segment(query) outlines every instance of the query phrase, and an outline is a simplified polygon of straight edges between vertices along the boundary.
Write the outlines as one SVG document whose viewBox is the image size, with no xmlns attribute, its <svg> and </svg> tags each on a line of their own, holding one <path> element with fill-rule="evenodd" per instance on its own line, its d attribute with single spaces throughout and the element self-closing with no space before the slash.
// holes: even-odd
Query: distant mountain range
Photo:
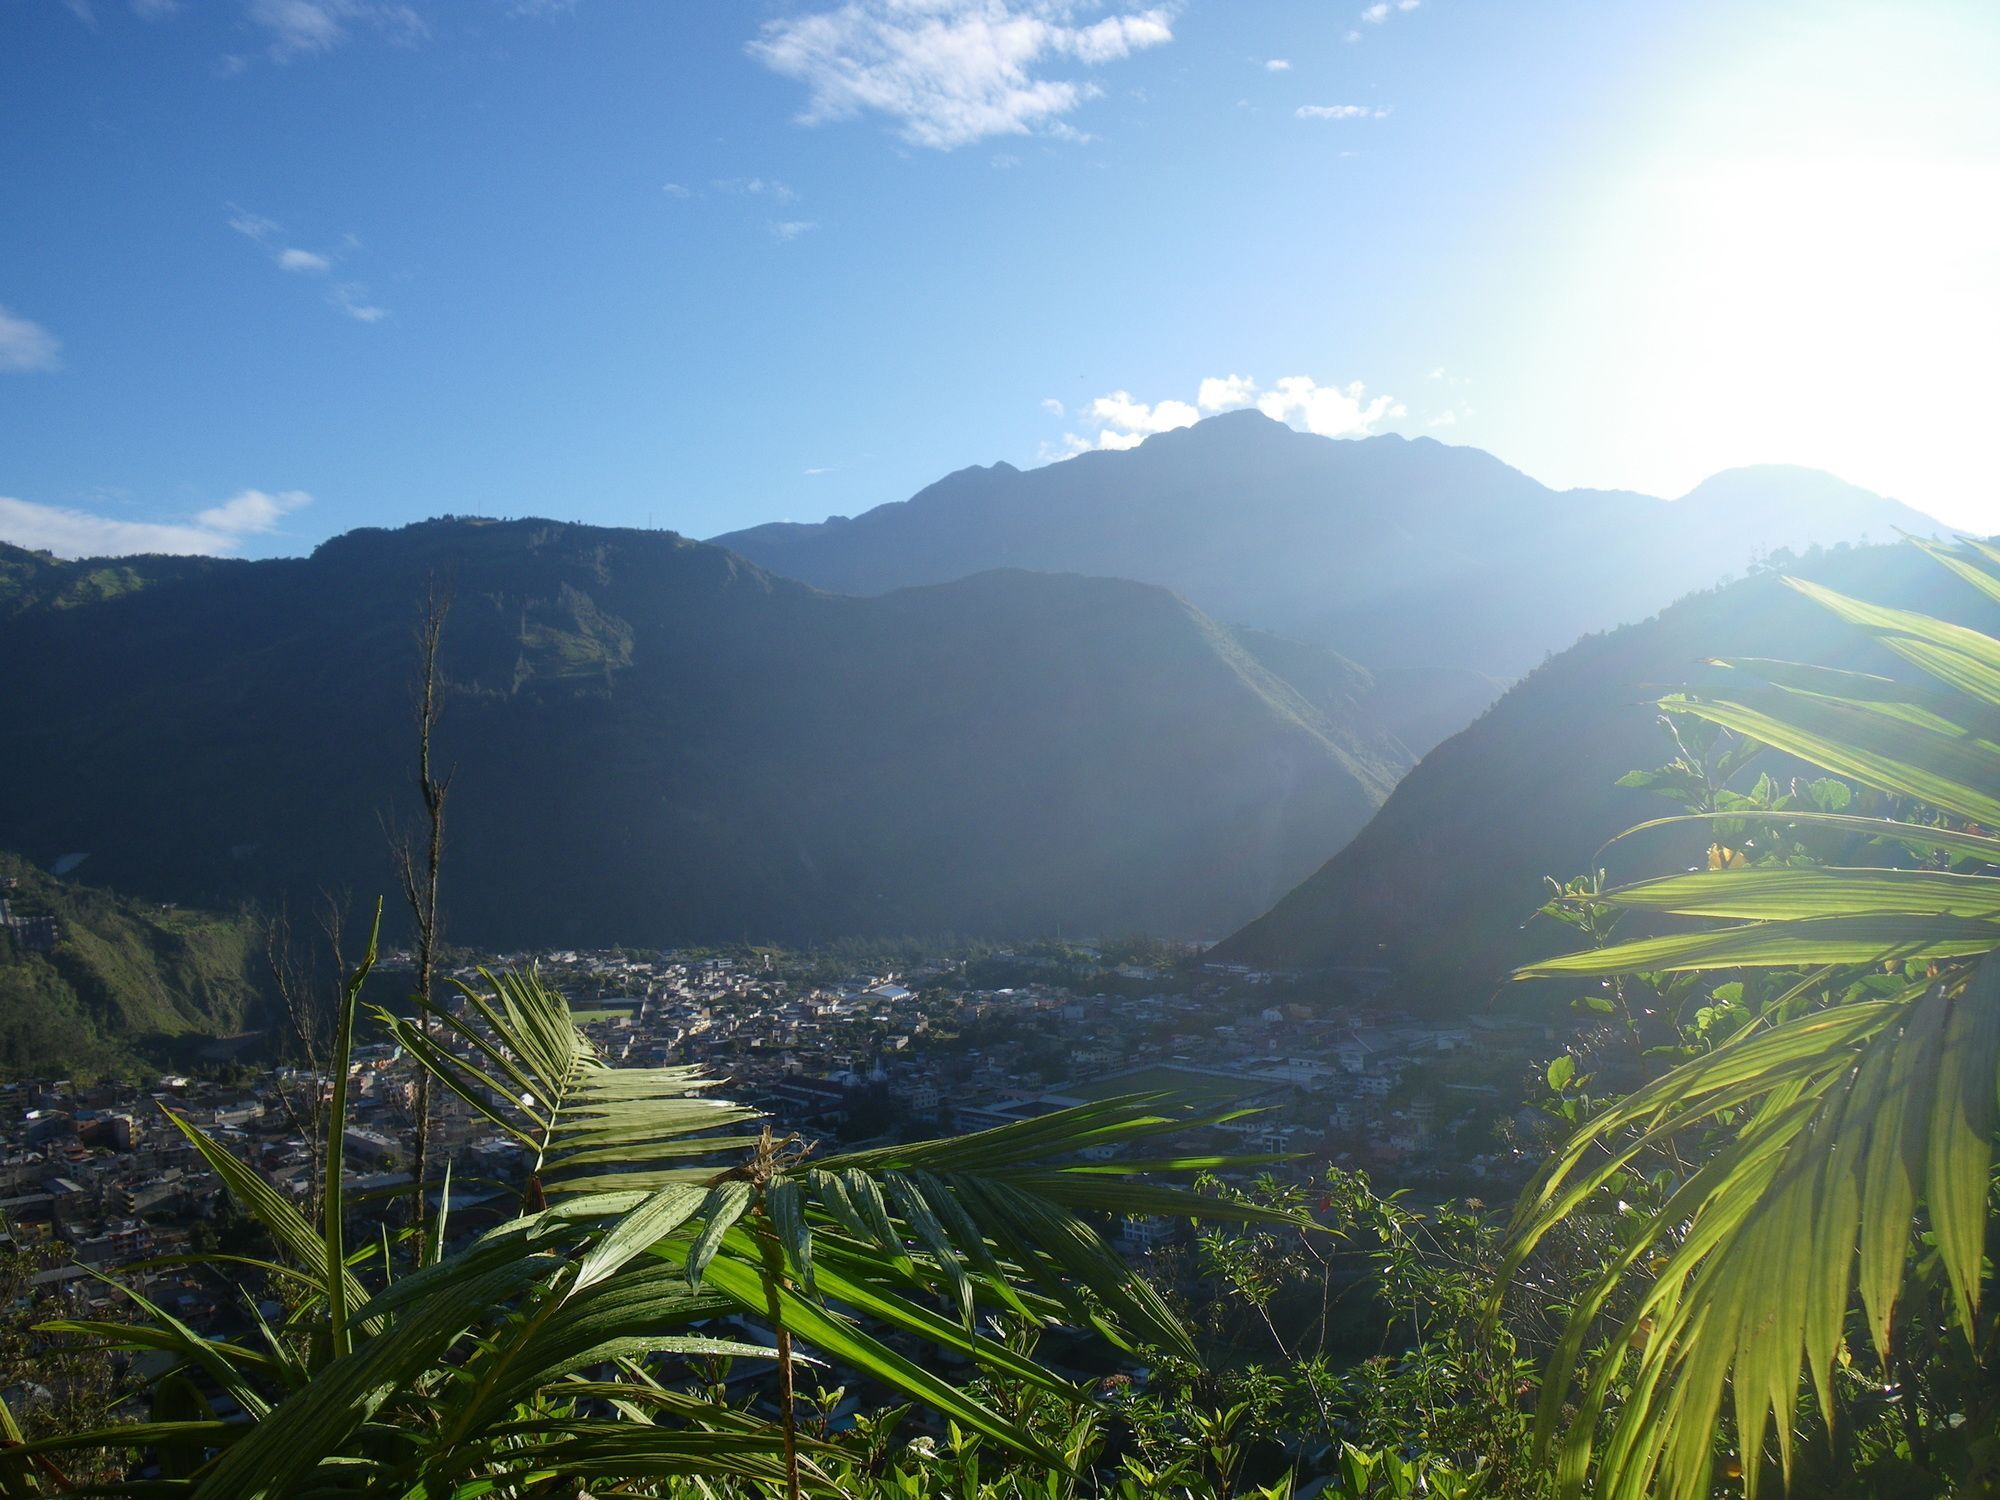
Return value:
<svg viewBox="0 0 2000 1500">
<path fill-rule="evenodd" d="M 868 933 L 1226 932 L 1267 907 L 1363 825 L 1444 718 L 1464 712 L 1452 674 L 1370 673 L 1320 647 L 1224 627 L 1160 586 L 1006 570 L 869 597 L 842 597 L 773 575 L 727 551 L 671 535 L 546 523 L 449 520 L 333 538 L 304 560 L 137 559 L 70 563 L 0 545 L 1 843 L 46 864 L 78 854 L 77 877 L 211 906 L 344 886 L 362 900 L 392 888 L 382 820 L 413 812 L 411 699 L 416 608 L 434 574 L 455 590 L 443 655 L 451 691 L 439 753 L 455 765 L 445 883 L 449 938 L 495 946 L 748 939 L 797 943 Z"/>
<path fill-rule="evenodd" d="M 1386 963 L 1408 977 L 1411 995 L 1456 1011 L 1484 1002 L 1513 965 L 1572 946 L 1567 928 L 1526 919 L 1545 898 L 1542 877 L 1569 878 L 1602 863 L 1616 879 L 1685 868 L 1699 859 L 1705 839 L 1656 832 L 1600 850 L 1605 841 L 1637 822 L 1679 810 L 1652 794 L 1614 785 L 1628 770 L 1653 768 L 1671 757 L 1653 700 L 1697 680 L 1709 656 L 1756 656 L 1813 661 L 1900 676 L 1907 669 L 1768 574 L 1690 597 L 1646 622 L 1582 640 L 1525 678 L 1468 729 L 1435 748 L 1403 781 L 1367 828 L 1268 913 L 1220 944 L 1213 957 L 1280 967 Z M 1990 632 L 2000 632 L 2000 610 L 1910 547 L 1873 547 L 1814 558 L 1790 570 L 1861 598 L 1939 614 Z M 1745 773 L 1789 774 L 1768 759 Z"/>
<path fill-rule="evenodd" d="M 1627 492 L 1550 489 L 1480 450 L 1394 435 L 1343 441 L 1303 434 L 1249 410 L 1152 437 L 1129 452 L 1095 452 L 1026 472 L 1004 463 L 957 471 L 905 501 L 817 524 L 772 523 L 712 539 L 772 571 L 842 593 L 873 594 L 1005 566 L 1132 578 L 1168 586 L 1214 617 L 1326 645 L 1370 667 L 1466 669 L 1508 681 L 1586 633 L 1645 618 L 1683 594 L 1735 575 L 1761 553 L 1937 530 L 1931 518 L 1814 470 L 1772 466 L 1725 471 L 1674 502 Z"/>
</svg>

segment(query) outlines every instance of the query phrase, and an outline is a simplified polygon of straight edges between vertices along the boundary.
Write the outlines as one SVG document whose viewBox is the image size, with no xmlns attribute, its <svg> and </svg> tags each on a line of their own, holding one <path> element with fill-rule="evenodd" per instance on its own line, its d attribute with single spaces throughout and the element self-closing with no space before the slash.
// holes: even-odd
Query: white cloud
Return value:
<svg viewBox="0 0 2000 1500">
<path fill-rule="evenodd" d="M 1367 398 L 1363 382 L 1355 381 L 1344 387 L 1318 385 L 1310 376 L 1284 377 L 1256 399 L 1257 409 L 1276 420 L 1286 421 L 1322 436 L 1352 436 L 1368 433 L 1384 419 L 1406 416 L 1405 406 L 1387 395 Z"/>
<path fill-rule="evenodd" d="M 1266 61 L 1264 66 L 1267 71 L 1276 72 L 1291 71 L 1292 65 L 1288 59 L 1274 58 Z"/>
<path fill-rule="evenodd" d="M 43 327 L 0 306 L 0 373 L 26 373 L 55 369 L 59 362 L 60 341 Z"/>
<path fill-rule="evenodd" d="M 273 493 L 247 488 L 220 504 L 202 510 L 194 517 L 196 526 L 231 536 L 266 533 L 275 530 L 281 517 L 311 503 L 311 496 L 304 491 L 294 490 Z"/>
<path fill-rule="evenodd" d="M 1393 5 L 1386 0 L 1379 0 L 1359 12 L 1359 19 L 1367 23 L 1378 25 L 1385 23 L 1394 12 L 1409 12 L 1419 8 L 1422 0 L 1394 0 Z M 1360 39 L 1360 32 L 1350 32 L 1346 40 L 1353 41 Z"/>
<path fill-rule="evenodd" d="M 781 203 L 794 201 L 798 195 L 794 189 L 782 181 L 757 177 L 715 180 L 711 185 L 717 192 L 733 195 L 762 196 Z"/>
<path fill-rule="evenodd" d="M 113 556 L 149 553 L 228 556 L 240 548 L 245 537 L 274 531 L 281 517 L 310 503 L 311 497 L 302 491 L 268 492 L 247 490 L 200 513 L 188 522 L 129 521 L 65 507 L 45 505 L 0 495 L 0 540 L 65 557 Z"/>
<path fill-rule="evenodd" d="M 1040 404 L 1044 411 L 1060 419 L 1066 415 L 1065 403 L 1056 398 L 1044 398 Z"/>
<path fill-rule="evenodd" d="M 684 185 L 674 182 L 667 182 L 662 184 L 662 192 L 671 197 L 678 198 L 686 198 L 691 196 L 691 190 Z"/>
<path fill-rule="evenodd" d="M 769 223 L 768 227 L 772 235 L 781 242 L 790 242 L 816 229 L 818 225 L 816 221 L 795 220 L 797 221 L 774 221 Z"/>
<path fill-rule="evenodd" d="M 1385 421 L 1407 416 L 1405 405 L 1388 395 L 1369 396 L 1362 381 L 1343 386 L 1321 385 L 1309 376 L 1287 376 L 1265 390 L 1252 378 L 1233 373 L 1201 380 L 1194 403 L 1171 399 L 1148 404 L 1119 389 L 1090 403 L 1086 413 L 1098 429 L 1094 438 L 1066 431 L 1061 444 L 1042 443 L 1041 459 L 1048 463 L 1093 450 L 1130 450 L 1151 435 L 1192 425 L 1204 415 L 1254 406 L 1265 415 L 1322 436 L 1349 437 L 1367 435 Z M 1045 400 L 1041 405 L 1054 416 L 1064 415 L 1061 403 Z"/>
<path fill-rule="evenodd" d="M 180 0 L 130 0 L 130 8 L 139 18 L 149 21 L 158 21 L 170 18 L 181 10 Z"/>
<path fill-rule="evenodd" d="M 388 318 L 389 310 L 369 300 L 367 288 L 360 283 L 346 282 L 332 288 L 331 302 L 333 306 L 347 317 L 365 324 L 373 324 Z"/>
<path fill-rule="evenodd" d="M 1196 404 L 1205 412 L 1214 413 L 1247 405 L 1255 392 L 1255 381 L 1233 373 L 1225 377 L 1208 377 L 1200 382 Z"/>
<path fill-rule="evenodd" d="M 1425 425 L 1430 428 L 1437 428 L 1455 425 L 1458 419 L 1458 413 L 1452 409 L 1448 409 L 1428 419 Z"/>
<path fill-rule="evenodd" d="M 748 52 L 769 69 L 805 84 L 809 98 L 798 119 L 809 126 L 875 112 L 898 122 L 900 135 L 910 143 L 946 151 L 991 136 L 1037 132 L 1060 136 L 1078 134 L 1061 118 L 1101 92 L 1093 83 L 1042 76 L 1044 66 L 1064 60 L 1094 68 L 1173 40 L 1168 13 L 1163 7 L 1121 14 L 1074 26 L 1077 0 L 849 0 L 831 9 L 766 22 Z"/>
<path fill-rule="evenodd" d="M 261 247 L 283 271 L 309 275 L 325 275 L 363 248 L 360 239 L 352 233 L 343 235 L 337 248 L 322 252 L 284 245 L 284 226 L 274 220 L 230 203 L 229 227 Z M 329 288 L 327 302 L 346 317 L 369 325 L 388 318 L 390 311 L 374 302 L 365 283 L 348 279 Z"/>
<path fill-rule="evenodd" d="M 227 223 L 231 229 L 268 248 L 273 240 L 282 233 L 282 226 L 267 217 L 253 213 L 232 203 L 228 205 L 230 213 Z"/>
<path fill-rule="evenodd" d="M 1299 106 L 1295 112 L 1296 118 L 1312 120 L 1343 120 L 1368 118 L 1379 119 L 1386 118 L 1389 113 L 1389 109 L 1347 104 Z"/>
<path fill-rule="evenodd" d="M 408 5 L 370 0 L 248 0 L 247 18 L 267 36 L 267 51 L 272 60 L 284 63 L 303 56 L 327 52 L 346 42 L 356 27 L 376 32 L 394 43 L 414 44 L 430 34 L 424 19 Z"/>
<path fill-rule="evenodd" d="M 1089 409 L 1090 415 L 1100 426 L 1098 447 L 1110 449 L 1133 448 L 1147 436 L 1192 425 L 1200 419 L 1201 412 L 1185 401 L 1166 400 L 1150 405 L 1136 401 L 1128 392 L 1121 390 L 1094 400 Z"/>
</svg>

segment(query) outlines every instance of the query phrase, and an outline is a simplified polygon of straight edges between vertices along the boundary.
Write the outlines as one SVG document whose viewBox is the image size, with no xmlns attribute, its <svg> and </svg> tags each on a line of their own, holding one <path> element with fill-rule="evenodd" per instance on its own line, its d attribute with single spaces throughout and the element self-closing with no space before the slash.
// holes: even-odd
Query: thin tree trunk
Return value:
<svg viewBox="0 0 2000 1500">
<path fill-rule="evenodd" d="M 417 786 L 425 812 L 427 838 L 421 861 L 405 840 L 397 851 L 404 895 L 415 922 L 416 994 L 426 1008 L 433 1002 L 436 959 L 439 940 L 439 894 L 446 798 L 455 771 L 447 771 L 441 779 L 433 771 L 433 735 L 442 707 L 438 669 L 439 646 L 452 599 L 433 577 L 422 606 L 417 631 L 420 665 L 416 691 L 418 743 Z M 430 1070 L 419 1067 L 415 1074 L 412 1224 L 416 1232 L 416 1255 L 420 1265 L 426 1256 L 428 1219 L 427 1186 L 430 1164 L 432 1097 Z M 428 1037 L 432 1031 L 429 1014 L 420 1010 L 417 1027 Z"/>
<path fill-rule="evenodd" d="M 800 1500 L 801 1489 L 797 1449 L 796 1407 L 791 1334 L 783 1319 L 781 1291 L 785 1285 L 783 1252 L 775 1231 L 767 1221 L 758 1232 L 764 1267 L 768 1315 L 775 1333 L 787 1500 Z"/>
</svg>

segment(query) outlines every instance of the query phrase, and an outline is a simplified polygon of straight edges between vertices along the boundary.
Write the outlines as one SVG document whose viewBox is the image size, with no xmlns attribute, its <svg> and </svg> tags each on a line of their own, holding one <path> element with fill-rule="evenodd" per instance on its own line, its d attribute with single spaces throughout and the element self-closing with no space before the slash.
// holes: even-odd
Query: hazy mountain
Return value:
<svg viewBox="0 0 2000 1500">
<path fill-rule="evenodd" d="M 0 759 L 11 795 L 0 801 L 0 843 L 47 861 L 87 852 L 80 874 L 132 890 L 210 902 L 344 885 L 364 899 L 391 888 L 380 814 L 414 811 L 410 695 L 416 606 L 433 572 L 456 590 L 443 655 L 453 688 L 439 749 L 454 764 L 446 900 L 454 938 L 493 944 L 819 939 L 842 934 L 1147 930 L 1213 936 L 1261 911 L 1359 828 L 1414 757 L 1396 737 L 1423 702 L 1318 648 L 1231 633 L 1163 588 L 1118 580 L 1000 571 L 869 598 L 832 595 L 766 572 L 725 551 L 663 533 L 456 520 L 339 536 L 305 559 L 211 563 L 148 559 L 70 564 L 0 546 Z"/>
<path fill-rule="evenodd" d="M 16 916 L 55 917 L 61 937 L 46 951 L 0 934 L 0 1075 L 50 1077 L 80 1069 L 118 1073 L 177 1055 L 191 1041 L 233 1032 L 261 1020 L 270 985 L 261 924 L 246 915 L 163 909 L 89 886 L 55 879 L 16 855 L 0 852 L 0 883 L 13 885 L 4 895 Z"/>
<path fill-rule="evenodd" d="M 1656 832 L 1597 853 L 1606 839 L 1637 822 L 1677 810 L 1654 795 L 1613 785 L 1627 770 L 1657 767 L 1670 756 L 1651 700 L 1696 680 L 1706 657 L 1737 655 L 1801 659 L 1896 673 L 1895 662 L 1770 574 L 1685 599 L 1647 622 L 1585 639 L 1525 678 L 1473 725 L 1434 749 L 1402 782 L 1368 827 L 1271 911 L 1221 944 L 1216 956 L 1282 966 L 1386 963 L 1417 978 L 1416 990 L 1449 1007 L 1481 1003 L 1512 964 L 1567 946 L 1564 928 L 1524 921 L 1543 899 L 1542 877 L 1577 875 L 1602 862 L 1616 878 L 1661 872 L 1693 863 L 1704 840 Z M 1911 547 L 1878 547 L 1822 556 L 1791 570 L 1860 597 L 1943 614 L 1986 630 L 2000 629 L 2000 612 Z"/>
<path fill-rule="evenodd" d="M 837 591 L 868 594 L 1004 566 L 1121 576 L 1167 585 L 1213 616 L 1320 642 L 1372 667 L 1468 668 L 1508 680 L 1587 632 L 1642 618 L 1687 592 L 1731 577 L 1761 552 L 1935 529 L 1928 517 L 1818 472 L 1773 466 L 1719 474 L 1676 503 L 1624 492 L 1551 490 L 1481 450 L 1392 435 L 1340 441 L 1303 434 L 1248 410 L 1155 436 L 1129 452 L 1095 452 L 1026 472 L 1004 463 L 952 473 L 908 500 L 815 525 L 769 524 L 714 539 L 774 571 Z"/>
</svg>

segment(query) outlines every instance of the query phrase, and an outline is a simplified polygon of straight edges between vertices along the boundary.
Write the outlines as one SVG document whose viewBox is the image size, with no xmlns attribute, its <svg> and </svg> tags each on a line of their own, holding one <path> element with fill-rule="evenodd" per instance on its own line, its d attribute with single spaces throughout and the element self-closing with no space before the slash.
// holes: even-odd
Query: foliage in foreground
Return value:
<svg viewBox="0 0 2000 1500">
<path fill-rule="evenodd" d="M 1297 1224 L 1296 1213 L 1198 1194 L 1170 1180 L 1232 1162 L 1148 1154 L 1147 1143 L 1191 1124 L 1148 1098 L 1120 1098 L 976 1135 L 817 1159 L 756 1123 L 691 1069 L 612 1069 L 598 1058 L 559 997 L 529 974 L 503 974 L 431 1011 L 432 1033 L 386 1011 L 378 1014 L 425 1067 L 521 1148 L 520 1213 L 446 1255 L 449 1187 L 427 1240 L 350 1246 L 341 1170 L 349 1052 L 373 944 L 339 1011 L 322 1220 L 315 1225 L 192 1122 L 174 1121 L 278 1247 L 274 1258 L 224 1264 L 288 1290 L 289 1313 L 274 1324 L 247 1298 L 253 1342 L 211 1342 L 132 1290 L 136 1326 L 66 1321 L 50 1329 L 154 1358 L 145 1421 L 11 1444 L 0 1458 L 0 1493 L 65 1491 L 64 1456 L 113 1448 L 132 1454 L 121 1492 L 234 1498 L 366 1494 L 525 1496 L 733 1480 L 780 1492 L 838 1489 L 833 1449 L 801 1429 L 793 1385 L 798 1371 L 832 1363 L 1049 1475 L 1069 1472 L 1076 1454 L 1005 1403 L 933 1373 L 939 1358 L 959 1360 L 1014 1392 L 1088 1417 L 1094 1398 L 1032 1355 L 1034 1334 L 1053 1327 L 1087 1330 L 1118 1348 L 1194 1357 L 1192 1339 L 1155 1292 L 1105 1245 L 1085 1214 L 1197 1214 L 1207 1221 Z M 762 1411 L 705 1388 L 703 1372 L 730 1360 L 773 1369 Z M 1121 1148 L 1117 1162 L 1086 1162 L 1077 1153 L 1096 1144 Z"/>
<path fill-rule="evenodd" d="M 1589 1116 L 1519 1205 L 1502 1283 L 1532 1263 L 1558 1227 L 1603 1224 L 1604 1263 L 1574 1292 L 1567 1329 L 1547 1364 L 1535 1435 L 1564 1495 L 1695 1500 L 1733 1477 L 1753 1496 L 1767 1467 L 1856 1493 L 1990 1492 L 2000 1475 L 2000 1405 L 1992 1319 L 1980 1317 L 1990 1235 L 2000 1021 L 2000 822 L 2000 641 L 1977 631 L 1787 580 L 1914 669 L 1909 680 L 1765 659 L 1716 662 L 1718 686 L 1661 701 L 1701 750 L 1678 763 L 1685 774 L 1723 729 L 1860 785 L 1874 806 L 1849 812 L 1845 790 L 1786 798 L 1767 779 L 1750 794 L 1726 794 L 1712 778 L 1681 775 L 1688 812 L 1661 822 L 1706 824 L 1713 840 L 1706 869 L 1613 888 L 1572 886 L 1563 905 L 1599 946 L 1524 970 L 1524 977 L 1625 976 L 1585 1002 L 1639 1025 L 1625 997 L 1635 972 L 1651 998 L 1685 1001 L 1683 1063 Z M 2000 551 L 1975 542 L 1969 554 L 1925 547 L 1958 577 L 2000 601 Z M 1618 916 L 1649 922 L 1649 935 L 1623 939 L 1609 928 Z M 1690 978 L 1742 976 L 1696 988 Z M 1891 1432 L 1870 1451 L 1854 1442 Z"/>
</svg>

